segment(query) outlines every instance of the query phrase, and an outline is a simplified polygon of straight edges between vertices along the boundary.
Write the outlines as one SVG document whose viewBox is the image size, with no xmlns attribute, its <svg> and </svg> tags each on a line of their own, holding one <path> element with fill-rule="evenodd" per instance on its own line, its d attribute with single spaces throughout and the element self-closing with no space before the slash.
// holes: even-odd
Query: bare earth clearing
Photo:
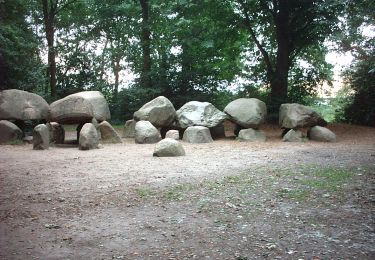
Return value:
<svg viewBox="0 0 375 260">
<path fill-rule="evenodd" d="M 267 126 L 265 130 L 268 137 L 267 143 L 240 143 L 231 138 L 218 140 L 211 144 L 193 144 L 183 143 L 187 156 L 175 158 L 153 158 L 152 154 L 154 145 L 136 145 L 132 139 L 123 139 L 123 144 L 105 144 L 100 150 L 80 151 L 75 147 L 52 147 L 46 151 L 32 151 L 32 145 L 0 146 L 0 259 L 267 259 L 375 259 L 374 207 L 375 153 L 375 128 L 341 125 L 335 125 L 330 127 L 337 135 L 337 143 L 283 143 L 280 138 L 281 130 L 276 127 Z"/>
</svg>

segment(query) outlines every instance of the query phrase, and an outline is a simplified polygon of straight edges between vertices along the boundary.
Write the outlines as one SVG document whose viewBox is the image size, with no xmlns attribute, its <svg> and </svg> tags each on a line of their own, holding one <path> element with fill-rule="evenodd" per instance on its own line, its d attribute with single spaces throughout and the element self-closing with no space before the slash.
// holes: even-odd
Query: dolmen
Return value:
<svg viewBox="0 0 375 260">
<path fill-rule="evenodd" d="M 236 138 L 240 141 L 258 141 L 262 142 L 266 141 L 266 136 L 264 132 L 258 128 L 266 121 L 267 109 L 266 104 L 262 101 L 258 99 L 254 98 L 240 98 L 231 102 L 224 108 L 224 112 L 228 115 L 230 121 L 232 121 L 236 126 L 235 133 L 238 137 Z"/>
<path fill-rule="evenodd" d="M 310 108 L 306 106 L 300 104 L 294 103 L 287 103 L 280 106 L 279 115 L 279 124 L 283 131 L 283 141 L 288 142 L 302 142 L 308 139 L 317 141 L 328 142 L 332 142 L 336 141 L 336 135 L 332 131 L 325 127 L 327 123 L 317 112 Z M 307 136 L 305 134 L 307 128 Z"/>
</svg>

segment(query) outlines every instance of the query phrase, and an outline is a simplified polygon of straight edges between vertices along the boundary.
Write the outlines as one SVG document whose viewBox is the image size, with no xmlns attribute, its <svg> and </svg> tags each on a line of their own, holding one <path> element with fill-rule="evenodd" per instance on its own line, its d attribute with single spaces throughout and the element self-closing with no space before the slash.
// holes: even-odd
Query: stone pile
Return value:
<svg viewBox="0 0 375 260">
<path fill-rule="evenodd" d="M 236 124 L 236 128 L 235 135 L 237 135 L 239 141 L 259 141 L 263 142 L 266 141 L 266 137 L 265 133 L 258 128 L 265 122 L 267 114 L 267 108 L 265 103 L 255 98 L 240 98 L 231 102 L 225 107 L 224 112 L 228 114 L 229 120 Z"/>
<path fill-rule="evenodd" d="M 334 142 L 336 138 L 335 134 L 327 128 L 323 127 L 327 125 L 327 123 L 317 112 L 310 108 L 306 106 L 300 104 L 294 103 L 288 103 L 280 105 L 279 116 L 279 124 L 282 129 L 284 129 L 283 141 L 290 142 L 301 142 L 307 140 L 307 138 L 317 141 L 330 142 Z M 304 133 L 307 128 L 307 137 Z"/>
</svg>

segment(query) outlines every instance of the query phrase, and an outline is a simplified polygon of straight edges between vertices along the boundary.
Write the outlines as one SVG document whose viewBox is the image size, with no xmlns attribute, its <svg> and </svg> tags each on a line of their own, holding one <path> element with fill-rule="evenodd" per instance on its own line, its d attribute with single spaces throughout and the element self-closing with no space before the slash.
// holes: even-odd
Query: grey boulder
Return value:
<svg viewBox="0 0 375 260">
<path fill-rule="evenodd" d="M 82 150 L 87 150 L 94 149 L 98 148 L 99 143 L 99 139 L 97 130 L 93 124 L 91 123 L 85 123 L 80 131 L 79 138 L 79 149 Z"/>
<path fill-rule="evenodd" d="M 323 142 L 335 142 L 336 140 L 336 135 L 330 130 L 324 127 L 319 126 L 315 126 L 308 130 L 308 137 L 312 140 Z"/>
<path fill-rule="evenodd" d="M 49 131 L 48 127 L 44 124 L 40 124 L 36 126 L 33 131 L 33 149 L 36 150 L 45 150 L 49 148 L 49 144 L 50 140 Z"/>
<path fill-rule="evenodd" d="M 136 123 L 135 128 L 135 143 L 142 144 L 150 144 L 159 142 L 162 139 L 158 130 L 155 126 L 148 121 L 140 121 Z"/>
<path fill-rule="evenodd" d="M 136 121 L 132 119 L 133 120 L 127 120 L 125 123 L 122 137 L 127 138 L 134 138 L 135 136 L 135 129 Z"/>
<path fill-rule="evenodd" d="M 279 116 L 279 124 L 281 128 L 291 129 L 298 128 L 309 127 L 319 125 L 324 127 L 327 123 L 319 114 L 312 109 L 306 106 L 300 104 L 294 103 L 288 103 L 280 105 Z"/>
<path fill-rule="evenodd" d="M 0 91 L 0 119 L 13 120 L 36 120 L 47 119 L 49 115 L 49 106 L 47 102 L 40 96 L 36 94 L 20 90 L 14 89 L 7 90 Z"/>
<path fill-rule="evenodd" d="M 250 129 L 244 129 L 240 130 L 238 136 L 238 140 L 240 141 L 257 142 L 255 141 L 261 142 L 265 142 L 266 140 L 266 136 L 263 130 L 257 130 L 249 128 Z"/>
<path fill-rule="evenodd" d="M 208 102 L 190 101 L 182 106 L 177 112 L 177 116 L 178 126 L 182 128 L 186 128 L 192 126 L 202 126 L 210 128 L 215 127 L 219 125 L 226 119 L 227 119 L 227 115 L 216 108 L 215 106 Z"/>
<path fill-rule="evenodd" d="M 80 96 L 74 95 L 70 95 L 62 99 L 56 101 L 50 104 L 50 110 L 51 112 L 50 117 L 50 121 L 55 122 L 62 124 L 75 124 L 91 122 L 91 121 L 94 116 L 93 107 L 90 101 Z"/>
<path fill-rule="evenodd" d="M 301 131 L 292 129 L 290 129 L 283 137 L 283 141 L 286 142 L 302 142 L 306 140 L 304 135 Z"/>
<path fill-rule="evenodd" d="M 213 140 L 211 136 L 209 128 L 201 126 L 191 126 L 186 129 L 183 135 L 183 141 L 191 143 L 209 143 L 213 142 Z"/>
<path fill-rule="evenodd" d="M 160 157 L 168 157 L 183 156 L 185 155 L 185 151 L 181 143 L 176 140 L 169 138 L 165 138 L 156 144 L 154 151 L 153 156 Z"/>
<path fill-rule="evenodd" d="M 179 131 L 177 130 L 170 130 L 168 131 L 167 132 L 165 138 L 171 138 L 169 139 L 179 140 L 180 138 Z"/>
<path fill-rule="evenodd" d="M 135 112 L 133 116 L 136 121 L 148 121 L 157 127 L 164 127 L 169 126 L 175 121 L 176 117 L 176 113 L 175 109 L 173 105 L 165 96 L 160 96 L 142 106 L 139 110 Z"/>
<path fill-rule="evenodd" d="M 106 121 L 104 121 L 99 124 L 99 128 L 101 136 L 101 140 L 104 142 L 109 143 L 122 143 L 121 139 L 117 132 L 112 126 L 111 124 Z"/>
<path fill-rule="evenodd" d="M 265 103 L 255 98 L 240 98 L 231 102 L 225 107 L 224 112 L 228 114 L 230 120 L 244 128 L 257 128 L 260 124 L 264 123 L 267 115 L 267 108 Z"/>
<path fill-rule="evenodd" d="M 6 120 L 0 120 L 0 143 L 6 143 L 19 140 L 22 140 L 23 133 L 19 127 L 11 122 Z"/>
<path fill-rule="evenodd" d="M 72 94 L 72 96 L 76 96 L 84 98 L 86 100 L 92 104 L 94 118 L 99 122 L 105 121 L 110 119 L 111 117 L 109 107 L 107 102 L 105 98 L 101 92 L 97 91 L 84 91 L 78 93 Z"/>
</svg>

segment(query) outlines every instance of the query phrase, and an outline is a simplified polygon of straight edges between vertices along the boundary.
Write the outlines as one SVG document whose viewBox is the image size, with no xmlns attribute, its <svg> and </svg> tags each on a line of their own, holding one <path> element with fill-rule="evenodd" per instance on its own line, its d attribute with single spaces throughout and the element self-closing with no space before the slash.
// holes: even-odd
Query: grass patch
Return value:
<svg viewBox="0 0 375 260">
<path fill-rule="evenodd" d="M 151 197 L 156 195 L 156 192 L 150 188 L 144 187 L 139 187 L 141 188 L 137 188 L 136 191 L 137 195 L 141 198 L 146 198 Z"/>
<path fill-rule="evenodd" d="M 316 167 L 311 169 L 311 172 L 309 172 L 307 178 L 302 180 L 298 180 L 299 183 L 305 186 L 310 189 L 315 189 L 334 192 L 338 190 L 342 185 L 347 183 L 355 174 L 354 172 L 346 169 L 329 167 L 327 168 L 320 168 Z"/>
<path fill-rule="evenodd" d="M 15 139 L 11 140 L 5 143 L 8 145 L 23 145 L 23 140 L 19 139 Z"/>
<path fill-rule="evenodd" d="M 191 184 L 178 184 L 180 185 L 173 186 L 169 188 L 165 191 L 163 192 L 163 196 L 165 199 L 172 200 L 181 200 L 187 196 L 190 190 L 191 192 L 193 189 L 197 189 L 197 187 L 195 187 Z"/>
</svg>

